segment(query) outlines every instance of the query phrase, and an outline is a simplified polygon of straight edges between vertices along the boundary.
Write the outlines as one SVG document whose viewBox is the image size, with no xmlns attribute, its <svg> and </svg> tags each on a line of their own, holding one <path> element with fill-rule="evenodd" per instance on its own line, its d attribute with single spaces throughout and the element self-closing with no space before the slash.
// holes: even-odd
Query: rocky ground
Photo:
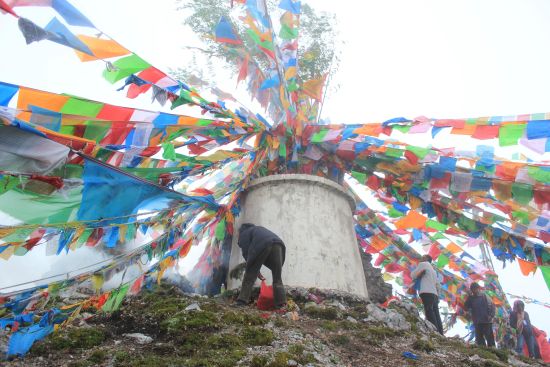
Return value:
<svg viewBox="0 0 550 367">
<path fill-rule="evenodd" d="M 233 306 L 233 294 L 227 294 L 214 299 L 184 294 L 176 287 L 164 285 L 126 300 L 121 310 L 109 315 L 89 311 L 84 313 L 85 319 L 75 320 L 72 325 L 36 344 L 25 358 L 6 362 L 8 367 L 23 366 L 162 366 L 215 367 L 247 366 L 258 367 L 311 366 L 513 366 L 542 365 L 525 358 L 519 359 L 503 351 L 468 346 L 458 339 L 443 338 L 432 331 L 432 326 L 421 320 L 414 306 L 395 303 L 386 310 L 355 297 L 336 292 L 324 292 L 316 290 L 294 289 L 289 291 L 289 311 L 283 314 L 261 311 L 252 306 L 241 308 Z"/>
</svg>

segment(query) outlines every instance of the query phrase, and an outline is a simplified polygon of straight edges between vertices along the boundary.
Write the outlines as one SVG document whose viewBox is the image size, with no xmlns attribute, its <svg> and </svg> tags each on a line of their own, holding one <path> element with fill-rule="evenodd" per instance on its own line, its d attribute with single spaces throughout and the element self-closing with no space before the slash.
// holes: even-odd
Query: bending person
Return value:
<svg viewBox="0 0 550 367">
<path fill-rule="evenodd" d="M 242 251 L 243 256 L 246 261 L 246 268 L 240 293 L 236 304 L 244 305 L 248 304 L 253 286 L 258 275 L 263 264 L 272 271 L 274 299 L 274 304 L 276 308 L 283 308 L 286 304 L 286 295 L 281 275 L 284 262 L 286 249 L 282 240 L 275 234 L 262 226 L 258 226 L 248 223 L 244 223 L 239 230 L 239 235 L 238 244 Z"/>
</svg>

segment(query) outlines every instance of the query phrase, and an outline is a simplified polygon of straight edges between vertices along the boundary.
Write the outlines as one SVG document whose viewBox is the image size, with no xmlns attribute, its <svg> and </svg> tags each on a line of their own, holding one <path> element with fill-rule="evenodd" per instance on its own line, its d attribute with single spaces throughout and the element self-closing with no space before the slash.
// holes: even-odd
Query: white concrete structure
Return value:
<svg viewBox="0 0 550 367">
<path fill-rule="evenodd" d="M 354 229 L 352 213 L 355 207 L 354 199 L 345 192 L 342 187 L 331 181 L 320 177 L 300 174 L 284 174 L 260 178 L 252 182 L 243 198 L 241 214 L 236 222 L 236 230 L 243 223 L 251 223 L 264 226 L 279 235 L 286 245 L 286 259 L 283 269 L 283 283 L 289 286 L 314 287 L 322 289 L 334 289 L 348 292 L 368 298 L 366 283 Z M 230 271 L 244 261 L 235 235 L 229 266 Z M 241 279 L 230 279 L 227 284 L 231 290 L 241 285 Z M 262 273 L 271 284 L 269 269 L 262 267 Z"/>
</svg>

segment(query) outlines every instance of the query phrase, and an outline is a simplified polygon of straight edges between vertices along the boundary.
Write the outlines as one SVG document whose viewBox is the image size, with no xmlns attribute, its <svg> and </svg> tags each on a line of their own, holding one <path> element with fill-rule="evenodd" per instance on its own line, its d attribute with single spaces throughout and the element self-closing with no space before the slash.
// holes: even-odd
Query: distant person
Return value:
<svg viewBox="0 0 550 367">
<path fill-rule="evenodd" d="M 493 319 L 495 315 L 496 308 L 489 296 L 482 292 L 480 285 L 477 283 L 472 283 L 470 287 L 470 294 L 467 299 L 464 306 L 465 310 L 470 313 L 474 327 L 476 344 L 482 346 L 495 347 L 495 342 L 493 330 Z"/>
<path fill-rule="evenodd" d="M 423 304 L 426 319 L 436 326 L 438 332 L 442 335 L 444 335 L 438 304 L 439 302 L 439 297 L 438 293 L 439 285 L 437 274 L 432 265 L 432 259 L 430 255 L 423 255 L 419 264 L 411 274 L 413 279 L 420 282 L 419 294 Z"/>
<path fill-rule="evenodd" d="M 515 330 L 517 338 L 517 342 L 515 350 L 519 355 L 523 354 L 523 349 L 524 345 L 526 343 L 529 357 L 536 358 L 535 349 L 535 339 L 529 315 L 525 310 L 525 304 L 520 300 L 516 300 L 513 305 L 513 309 L 510 315 L 510 326 Z"/>
<path fill-rule="evenodd" d="M 238 244 L 242 251 L 243 256 L 246 261 L 245 272 L 241 289 L 237 302 L 238 305 L 244 305 L 248 304 L 255 281 L 260 276 L 260 270 L 263 264 L 272 271 L 273 284 L 274 304 L 277 309 L 283 308 L 286 304 L 286 295 L 282 279 L 282 269 L 285 259 L 285 253 L 286 249 L 282 240 L 275 234 L 266 228 L 245 222 L 239 229 L 239 235 Z"/>
</svg>

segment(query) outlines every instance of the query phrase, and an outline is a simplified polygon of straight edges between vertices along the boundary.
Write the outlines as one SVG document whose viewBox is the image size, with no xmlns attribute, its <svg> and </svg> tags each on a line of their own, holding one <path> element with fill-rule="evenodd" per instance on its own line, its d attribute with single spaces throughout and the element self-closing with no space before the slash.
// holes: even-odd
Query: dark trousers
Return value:
<svg viewBox="0 0 550 367">
<path fill-rule="evenodd" d="M 248 303 L 250 298 L 252 289 L 263 264 L 270 269 L 272 273 L 273 283 L 274 303 L 276 307 L 280 307 L 286 304 L 286 295 L 281 275 L 283 262 L 283 249 L 281 245 L 275 243 L 269 246 L 253 260 L 247 262 L 241 290 L 239 295 L 238 300 Z"/>
<path fill-rule="evenodd" d="M 493 331 L 493 323 L 478 323 L 474 324 L 476 344 L 482 346 L 495 347 L 495 343 Z"/>
<path fill-rule="evenodd" d="M 439 300 L 438 296 L 434 294 L 430 293 L 421 293 L 420 296 L 424 307 L 425 315 L 426 319 L 436 326 L 437 329 L 440 334 L 444 335 L 441 319 L 438 306 Z"/>
</svg>

